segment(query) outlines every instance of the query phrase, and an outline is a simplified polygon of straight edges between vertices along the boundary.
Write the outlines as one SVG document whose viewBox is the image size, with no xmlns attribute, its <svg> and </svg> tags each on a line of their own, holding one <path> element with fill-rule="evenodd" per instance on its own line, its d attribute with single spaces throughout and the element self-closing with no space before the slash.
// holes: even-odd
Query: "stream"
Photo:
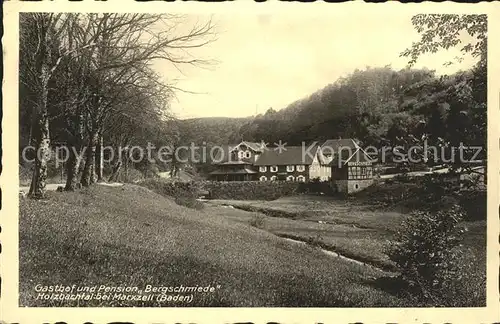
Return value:
<svg viewBox="0 0 500 324">
<path fill-rule="evenodd" d="M 314 246 L 303 241 L 292 238 L 282 236 L 273 234 L 287 241 L 292 242 L 296 244 L 306 245 L 317 248 L 327 255 L 334 258 L 339 258 L 355 264 L 371 268 L 371 269 L 383 272 L 388 272 L 388 271 L 373 265 L 354 259 L 348 257 L 333 251 L 327 250 L 323 248 Z M 247 211 L 246 209 L 231 205 L 227 204 L 220 204 L 222 205 L 217 204 L 218 206 L 226 208 L 235 208 Z M 204 202 L 207 202 L 208 200 L 202 198 L 197 200 Z M 319 223 L 328 223 L 330 222 L 325 222 L 319 221 Z"/>
<path fill-rule="evenodd" d="M 316 247 L 320 250 L 325 254 L 332 257 L 342 259 L 359 265 L 368 267 L 375 270 L 383 272 L 388 272 L 385 270 L 366 263 L 345 256 L 335 252 L 331 251 L 318 247 Z M 285 237 L 280 237 L 283 238 L 283 239 L 297 244 L 306 245 L 312 246 L 303 241 L 293 239 Z"/>
</svg>

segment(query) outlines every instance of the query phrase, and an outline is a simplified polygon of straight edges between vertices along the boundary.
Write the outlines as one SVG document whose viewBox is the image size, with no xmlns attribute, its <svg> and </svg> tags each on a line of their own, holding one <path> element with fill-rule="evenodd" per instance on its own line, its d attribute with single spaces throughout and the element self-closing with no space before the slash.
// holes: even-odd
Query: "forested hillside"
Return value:
<svg viewBox="0 0 500 324">
<path fill-rule="evenodd" d="M 478 68 L 468 71 L 460 72 L 450 76 L 438 76 L 431 70 L 405 69 L 398 71 L 388 67 L 358 70 L 328 85 L 307 97 L 297 100 L 283 109 L 277 111 L 271 108 L 264 114 L 257 116 L 243 125 L 229 140 L 236 141 L 241 138 L 253 141 L 263 140 L 273 143 L 281 139 L 291 144 L 299 144 L 303 141 L 324 140 L 329 138 L 348 137 L 356 138 L 364 144 L 378 146 L 394 142 L 396 138 L 410 134 L 431 133 L 442 138 L 457 131 L 457 116 L 469 116 L 462 121 L 467 122 L 469 126 L 479 126 L 479 119 L 484 117 L 484 103 L 473 94 L 484 96 L 485 90 L 477 80 L 482 77 Z M 480 130 L 470 129 L 472 133 Z"/>
<path fill-rule="evenodd" d="M 286 107 L 269 108 L 266 113 L 255 116 L 234 132 L 234 125 L 226 130 L 229 135 L 228 142 L 237 142 L 243 139 L 251 141 L 274 143 L 280 140 L 290 145 L 332 138 L 356 138 L 363 146 L 372 145 L 379 148 L 384 145 L 410 147 L 414 145 L 422 147 L 424 142 L 433 147 L 444 147 L 448 155 L 462 145 L 466 147 L 483 147 L 476 159 L 486 159 L 487 111 L 486 107 L 487 87 L 487 20 L 485 15 L 416 15 L 411 19 L 415 28 L 421 35 L 420 41 L 413 43 L 410 48 L 402 49 L 401 56 L 408 58 L 408 68 L 397 70 L 390 67 L 369 67 L 363 70 L 358 69 L 304 98 L 300 98 Z M 411 68 L 421 55 L 448 49 L 456 46 L 466 55 L 473 57 L 477 63 L 468 70 L 458 72 L 452 75 L 437 75 L 433 70 Z M 467 42 L 459 35 L 469 35 Z M 444 162 L 444 157 L 438 157 L 438 163 Z"/>
<path fill-rule="evenodd" d="M 186 141 L 202 145 L 204 141 L 207 145 L 214 144 L 216 145 L 227 144 L 235 137 L 233 135 L 237 133 L 243 125 L 252 120 L 252 117 L 244 118 L 216 117 L 210 117 L 206 118 L 192 118 L 179 121 L 179 125 L 182 129 L 182 135 Z M 240 140 L 236 139 L 236 143 Z"/>
<path fill-rule="evenodd" d="M 486 28 L 487 23 L 485 15 L 415 15 L 412 22 L 423 38 L 399 54 L 408 58 L 408 68 L 396 70 L 389 66 L 358 69 L 304 98 L 300 98 L 286 107 L 269 108 L 265 113 L 250 118 L 239 127 L 239 122 L 226 122 L 221 133 L 218 125 L 214 125 L 216 129 L 197 127 L 196 136 L 187 136 L 197 140 L 205 138 L 212 140 L 215 134 L 219 134 L 219 144 L 236 143 L 243 140 L 272 143 L 282 141 L 290 145 L 299 145 L 303 142 L 321 141 L 331 138 L 354 138 L 364 146 L 371 145 L 379 148 L 385 145 L 409 147 L 413 145 L 423 146 L 423 142 L 436 147 L 446 147 L 448 153 L 462 144 L 466 146 L 479 146 L 483 149 L 476 159 L 486 159 L 486 100 L 487 94 L 486 45 L 487 41 Z M 439 75 L 428 69 L 411 68 L 421 55 L 457 46 L 466 55 L 470 55 L 478 62 L 468 70 L 449 75 Z M 473 41 L 463 42 L 457 32 L 442 38 L 449 30 L 460 30 L 473 37 Z M 211 125 L 208 120 L 203 124 Z"/>
</svg>

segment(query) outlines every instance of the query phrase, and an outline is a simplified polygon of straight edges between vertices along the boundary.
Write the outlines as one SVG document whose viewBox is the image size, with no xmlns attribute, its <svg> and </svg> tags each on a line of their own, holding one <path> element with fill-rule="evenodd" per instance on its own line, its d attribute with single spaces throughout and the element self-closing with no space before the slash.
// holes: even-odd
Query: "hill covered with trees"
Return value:
<svg viewBox="0 0 500 324">
<path fill-rule="evenodd" d="M 308 142 L 333 138 L 354 138 L 364 146 L 371 145 L 379 148 L 384 145 L 408 147 L 412 145 L 423 146 L 424 140 L 429 146 L 444 147 L 448 153 L 462 145 L 466 147 L 483 147 L 476 159 L 486 159 L 487 109 L 486 105 L 487 91 L 487 20 L 485 15 L 444 15 L 422 14 L 413 17 L 412 22 L 422 39 L 399 54 L 408 58 L 408 68 L 396 70 L 389 66 L 358 69 L 304 98 L 299 99 L 278 110 L 270 108 L 264 113 L 251 118 L 235 131 L 235 123 L 228 123 L 228 139 L 223 144 L 238 142 L 243 139 L 250 141 L 274 143 L 280 140 L 290 145 L 300 145 L 303 141 Z M 459 47 L 464 55 L 472 56 L 476 62 L 470 69 L 450 75 L 438 75 L 432 70 L 411 68 L 421 55 L 448 49 L 452 47 Z"/>
<path fill-rule="evenodd" d="M 252 120 L 252 117 L 245 118 L 217 117 L 209 117 L 205 118 L 192 118 L 177 121 L 181 129 L 182 135 L 186 141 L 192 142 L 202 146 L 204 141 L 207 145 L 214 144 L 212 145 L 229 144 L 243 125 Z"/>
<path fill-rule="evenodd" d="M 324 140 L 330 138 L 356 138 L 364 145 L 373 145 L 378 146 L 394 142 L 397 138 L 411 134 L 431 133 L 437 137 L 454 136 L 460 123 L 477 136 L 481 136 L 481 129 L 475 129 L 483 124 L 479 119 L 484 118 L 484 104 L 474 96 L 484 96 L 484 90 L 478 82 L 480 69 L 476 68 L 447 76 L 437 76 L 434 71 L 423 69 L 405 69 L 397 71 L 389 67 L 381 67 L 355 71 L 315 92 L 308 97 L 300 99 L 277 111 L 271 108 L 264 114 L 259 115 L 246 123 L 231 135 L 230 141 L 237 141 L 240 137 L 253 141 L 265 140 L 272 143 L 281 140 L 293 145 L 299 144 L 303 141 Z M 460 116 L 465 117 L 459 121 Z"/>
</svg>

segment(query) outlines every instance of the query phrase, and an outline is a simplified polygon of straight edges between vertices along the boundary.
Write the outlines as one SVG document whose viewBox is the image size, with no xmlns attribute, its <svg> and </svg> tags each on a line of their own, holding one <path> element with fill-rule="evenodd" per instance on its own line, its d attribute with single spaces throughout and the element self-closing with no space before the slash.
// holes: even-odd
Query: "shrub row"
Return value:
<svg viewBox="0 0 500 324">
<path fill-rule="evenodd" d="M 447 177 L 436 175 L 426 175 L 426 176 L 410 178 L 401 176 L 381 184 L 373 186 L 353 196 L 373 205 L 402 207 L 409 210 L 439 210 L 448 209 L 453 206 L 459 206 L 463 208 L 465 212 L 465 220 L 482 220 L 486 219 L 486 191 L 476 190 L 461 190 L 458 182 L 447 181 Z"/>
<path fill-rule="evenodd" d="M 165 196 L 172 197 L 177 204 L 186 207 L 200 210 L 204 208 L 204 204 L 196 199 L 200 194 L 201 190 L 200 187 L 200 183 L 196 182 L 189 182 L 173 181 L 162 179 L 149 179 L 139 182 L 138 184 L 147 188 L 155 192 Z"/>
<path fill-rule="evenodd" d="M 317 179 L 314 179 L 306 183 L 299 183 L 298 186 L 298 192 L 303 193 L 313 194 L 317 194 L 334 195 L 335 193 L 334 187 L 332 185 L 331 181 L 321 181 Z"/>
<path fill-rule="evenodd" d="M 282 197 L 297 194 L 316 194 L 333 195 L 335 192 L 330 181 L 325 181 L 313 180 L 305 183 L 293 182 L 271 182 L 249 181 L 219 182 L 205 182 L 202 187 L 209 192 L 209 197 L 213 199 L 255 200 L 273 200 Z"/>
<path fill-rule="evenodd" d="M 190 197 L 197 198 L 200 191 L 200 183 L 195 182 L 191 182 L 173 181 L 165 179 L 147 179 L 137 183 L 160 194 L 171 197 L 178 198 Z"/>
<path fill-rule="evenodd" d="M 271 182 L 249 181 L 242 181 L 220 182 L 212 181 L 214 182 L 205 182 L 202 187 L 209 192 L 209 197 L 212 199 L 223 199 L 246 200 L 273 200 L 285 196 L 287 196 L 299 193 L 299 183 L 295 182 Z"/>
</svg>

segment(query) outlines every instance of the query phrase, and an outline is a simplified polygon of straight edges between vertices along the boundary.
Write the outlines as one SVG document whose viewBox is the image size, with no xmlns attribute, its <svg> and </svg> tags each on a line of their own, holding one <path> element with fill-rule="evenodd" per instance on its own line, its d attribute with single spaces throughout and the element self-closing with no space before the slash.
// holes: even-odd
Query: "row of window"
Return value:
<svg viewBox="0 0 500 324">
<path fill-rule="evenodd" d="M 298 166 L 291 165 L 287 165 L 286 168 L 287 172 L 292 172 L 296 169 L 298 172 L 302 172 L 305 171 L 305 166 L 303 165 L 296 165 Z M 270 166 L 270 172 L 278 172 L 278 166 Z M 260 166 L 259 169 L 260 172 L 266 172 L 267 170 L 267 166 Z"/>
<path fill-rule="evenodd" d="M 301 175 L 296 177 L 289 175 L 291 176 L 287 176 L 286 179 L 288 181 L 292 181 L 305 182 L 305 177 Z M 262 176 L 258 179 L 261 181 L 266 181 L 269 179 L 265 176 Z M 269 180 L 272 181 L 276 181 L 278 180 L 277 176 L 271 176 Z"/>
<path fill-rule="evenodd" d="M 310 167 L 310 171 L 314 172 L 318 172 L 328 170 L 332 169 L 328 166 L 324 166 L 312 165 Z"/>
<path fill-rule="evenodd" d="M 348 178 L 351 179 L 369 179 L 373 177 L 373 172 L 372 168 L 353 166 L 355 167 L 349 167 L 348 172 Z"/>
<path fill-rule="evenodd" d="M 247 159 L 251 158 L 252 154 L 250 151 L 239 151 L 238 154 L 238 158 L 240 159 L 247 158 Z"/>
</svg>

